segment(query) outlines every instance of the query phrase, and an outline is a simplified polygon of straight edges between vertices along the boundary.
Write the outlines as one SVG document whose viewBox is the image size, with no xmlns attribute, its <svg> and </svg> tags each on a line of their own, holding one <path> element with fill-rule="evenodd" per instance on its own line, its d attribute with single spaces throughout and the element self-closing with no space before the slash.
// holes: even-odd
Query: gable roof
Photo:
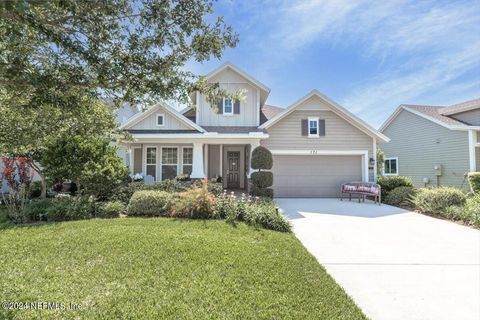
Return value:
<svg viewBox="0 0 480 320">
<path fill-rule="evenodd" d="M 269 105 L 265 105 L 261 107 L 260 114 L 260 125 L 261 125 L 278 114 L 285 110 L 284 108 Z"/>
<path fill-rule="evenodd" d="M 446 115 L 452 115 L 476 109 L 480 109 L 480 98 L 470 100 L 460 103 L 452 105 L 448 107 L 443 108 L 440 112 L 441 114 Z"/>
<path fill-rule="evenodd" d="M 404 104 L 400 105 L 388 119 L 382 125 L 379 130 L 381 133 L 385 130 L 403 110 L 410 112 L 444 127 L 451 130 L 459 130 L 480 129 L 480 127 L 470 125 L 448 116 L 448 114 L 454 114 L 474 109 L 480 106 L 475 105 L 475 101 L 480 102 L 480 99 L 476 99 L 447 107 L 443 106 L 417 105 L 410 105 Z"/>
<path fill-rule="evenodd" d="M 133 126 L 160 109 L 164 110 L 175 118 L 182 122 L 187 126 L 193 129 L 202 132 L 202 134 L 206 130 L 201 127 L 187 118 L 176 110 L 168 105 L 164 102 L 160 102 L 155 105 L 149 108 L 145 112 L 138 113 L 125 122 L 120 128 L 125 130 L 129 129 Z"/>
<path fill-rule="evenodd" d="M 374 137 L 380 140 L 379 142 L 386 142 L 390 141 L 390 139 L 372 127 L 364 121 L 356 116 L 352 113 L 315 89 L 297 101 L 281 112 L 277 114 L 259 127 L 262 129 L 266 129 L 270 127 L 288 115 L 292 112 L 304 102 L 310 98 L 314 96 L 319 98 L 328 104 L 333 112 L 353 125 L 370 136 Z"/>
</svg>

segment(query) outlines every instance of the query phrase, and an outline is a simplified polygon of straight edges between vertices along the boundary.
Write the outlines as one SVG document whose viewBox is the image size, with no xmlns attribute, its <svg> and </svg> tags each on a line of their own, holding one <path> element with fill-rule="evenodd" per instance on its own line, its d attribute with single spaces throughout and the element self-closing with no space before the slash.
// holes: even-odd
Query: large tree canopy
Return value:
<svg viewBox="0 0 480 320">
<path fill-rule="evenodd" d="M 237 36 L 222 18 L 213 15 L 213 0 L 103 0 L 99 1 L 65 0 L 36 1 L 32 0 L 0 1 L 0 87 L 10 94 L 3 101 L 11 106 L 16 106 L 21 95 L 21 102 L 30 106 L 51 105 L 59 107 L 69 105 L 69 97 L 80 93 L 135 103 L 149 103 L 160 98 L 187 100 L 187 93 L 194 88 L 207 91 L 212 89 L 200 78 L 182 68 L 189 60 L 202 62 L 212 58 L 220 58 L 225 48 L 235 46 L 238 40 Z"/>
</svg>

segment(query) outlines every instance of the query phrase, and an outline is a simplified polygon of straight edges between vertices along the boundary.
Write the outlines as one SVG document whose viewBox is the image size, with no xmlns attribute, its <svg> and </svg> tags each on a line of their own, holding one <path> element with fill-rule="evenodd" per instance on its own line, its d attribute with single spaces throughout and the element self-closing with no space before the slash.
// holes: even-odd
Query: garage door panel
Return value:
<svg viewBox="0 0 480 320">
<path fill-rule="evenodd" d="M 274 175 L 274 187 L 276 197 L 340 197 L 340 184 L 351 181 L 357 181 L 362 179 L 362 161 L 361 156 L 322 156 L 296 155 L 280 156 L 274 156 L 274 165 L 273 169 Z"/>
</svg>

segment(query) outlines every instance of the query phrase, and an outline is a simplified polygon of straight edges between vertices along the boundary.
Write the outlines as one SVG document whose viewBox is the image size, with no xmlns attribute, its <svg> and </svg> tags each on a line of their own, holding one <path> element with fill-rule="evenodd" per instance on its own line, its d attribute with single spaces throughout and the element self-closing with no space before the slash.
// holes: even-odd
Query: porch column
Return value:
<svg viewBox="0 0 480 320">
<path fill-rule="evenodd" d="M 255 141 L 250 144 L 250 149 L 249 162 L 250 160 L 249 167 L 248 178 L 250 178 L 252 173 L 254 172 L 254 168 L 253 170 L 251 166 L 252 154 L 253 150 L 257 147 L 260 146 L 260 142 L 259 141 Z"/>
<path fill-rule="evenodd" d="M 129 161 L 128 166 L 129 172 L 133 177 L 134 165 L 134 149 L 130 146 L 128 146 L 127 150 L 126 150 Z"/>
<path fill-rule="evenodd" d="M 205 178 L 204 167 L 203 147 L 203 143 L 198 142 L 194 142 L 193 145 L 193 157 L 192 172 L 190 176 L 192 178 L 196 179 L 200 179 Z"/>
<path fill-rule="evenodd" d="M 472 172 L 479 171 L 480 169 L 476 167 L 476 144 L 478 140 L 477 139 L 477 131 L 473 130 L 469 130 L 468 132 L 469 152 L 469 171 Z"/>
</svg>

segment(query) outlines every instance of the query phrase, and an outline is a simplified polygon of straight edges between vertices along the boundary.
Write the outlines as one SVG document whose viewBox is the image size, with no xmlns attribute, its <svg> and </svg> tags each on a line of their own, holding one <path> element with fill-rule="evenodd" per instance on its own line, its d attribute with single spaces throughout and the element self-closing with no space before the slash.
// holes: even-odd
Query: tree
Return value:
<svg viewBox="0 0 480 320">
<path fill-rule="evenodd" d="M 43 155 L 49 146 L 53 144 L 56 139 L 72 136 L 107 136 L 117 128 L 117 124 L 111 108 L 107 107 L 100 101 L 81 94 L 69 96 L 69 102 L 64 109 L 51 104 L 45 104 L 36 108 L 32 108 L 22 103 L 22 97 L 15 98 L 19 103 L 14 109 L 3 103 L 6 97 L 11 99 L 11 95 L 0 89 L 0 133 L 0 154 L 25 155 L 33 160 L 28 164 L 38 173 L 42 181 L 42 197 L 46 196 L 46 177 L 43 168 L 39 165 L 42 161 Z"/>
<path fill-rule="evenodd" d="M 4 101 L 11 107 L 17 107 L 20 100 L 22 105 L 34 107 L 46 105 L 68 108 L 72 97 L 81 93 L 86 96 L 112 98 L 117 104 L 121 101 L 149 104 L 160 99 L 173 99 L 188 100 L 188 92 L 195 89 L 207 92 L 219 92 L 218 86 L 209 85 L 206 81 L 183 68 L 188 61 L 204 62 L 212 58 L 220 58 L 226 47 L 234 47 L 238 41 L 238 37 L 221 17 L 213 16 L 213 0 L 109 0 L 95 1 L 73 0 L 51 1 L 18 0 L 0 2 L 0 84 L 9 94 Z"/>
<path fill-rule="evenodd" d="M 385 157 L 383 149 L 377 148 L 376 156 L 377 162 L 377 172 L 379 176 L 381 176 L 383 171 L 384 161 L 384 157 Z"/>
<path fill-rule="evenodd" d="M 251 166 L 254 169 L 258 169 L 259 171 L 251 173 L 251 178 L 253 184 L 251 193 L 254 195 L 261 196 L 273 197 L 273 190 L 269 188 L 273 185 L 273 173 L 269 171 L 261 171 L 264 170 L 270 170 L 273 165 L 273 160 L 271 152 L 267 148 L 259 146 L 254 149 L 252 153 Z"/>
<path fill-rule="evenodd" d="M 42 158 L 41 164 L 46 175 L 55 182 L 62 182 L 65 180 L 71 180 L 77 185 L 78 189 L 83 189 L 83 193 L 102 198 L 108 197 L 116 186 L 123 182 L 128 176 L 128 170 L 124 163 L 116 154 L 117 147 L 109 146 L 109 140 L 100 136 L 69 136 L 65 135 L 60 138 L 53 141 L 46 149 Z"/>
</svg>

